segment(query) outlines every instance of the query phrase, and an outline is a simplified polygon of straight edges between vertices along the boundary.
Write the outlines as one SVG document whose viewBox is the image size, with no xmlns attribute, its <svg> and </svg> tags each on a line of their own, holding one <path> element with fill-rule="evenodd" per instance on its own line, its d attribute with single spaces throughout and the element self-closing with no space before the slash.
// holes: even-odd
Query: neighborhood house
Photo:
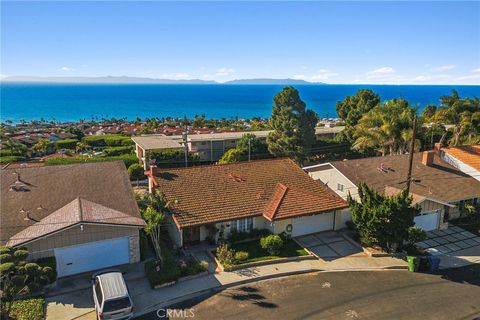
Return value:
<svg viewBox="0 0 480 320">
<path fill-rule="evenodd" d="M 139 245 L 139 231 L 145 224 L 140 215 L 133 193 L 125 165 L 121 161 L 10 169 L 1 171 L 1 244 L 16 247 L 24 246 L 29 250 L 31 259 L 55 256 L 58 276 L 61 277 L 117 265 L 138 262 L 140 258 Z"/>
<path fill-rule="evenodd" d="M 422 153 L 414 153 L 412 181 L 410 192 L 414 204 L 418 204 L 422 210 L 415 220 L 416 225 L 428 230 L 442 229 L 448 227 L 447 221 L 459 217 L 463 205 L 467 203 L 478 203 L 480 196 L 480 182 L 443 160 L 433 151 L 426 151 Z M 345 200 L 349 194 L 354 198 L 358 200 L 358 186 L 362 181 L 382 194 L 391 195 L 398 193 L 405 187 L 408 168 L 408 154 L 350 160 L 338 161 L 310 166 L 305 168 L 313 179 L 323 182 Z"/>
<path fill-rule="evenodd" d="M 480 145 L 465 146 L 451 147 L 441 148 L 441 146 L 436 146 L 439 151 L 440 157 L 446 162 L 463 172 L 467 174 L 480 181 Z"/>
<path fill-rule="evenodd" d="M 161 169 L 154 166 L 148 171 L 150 192 L 157 188 L 162 192 L 171 206 L 171 220 L 168 226 L 170 235 L 176 245 L 180 246 L 197 243 L 208 238 L 224 238 L 234 231 L 240 232 L 255 229 L 267 229 L 276 234 L 286 232 L 296 236 L 322 231 L 337 229 L 343 225 L 343 210 L 348 207 L 346 202 L 325 186 L 309 177 L 295 162 L 289 159 L 272 159 L 221 165 L 211 165 L 177 169 Z"/>
</svg>

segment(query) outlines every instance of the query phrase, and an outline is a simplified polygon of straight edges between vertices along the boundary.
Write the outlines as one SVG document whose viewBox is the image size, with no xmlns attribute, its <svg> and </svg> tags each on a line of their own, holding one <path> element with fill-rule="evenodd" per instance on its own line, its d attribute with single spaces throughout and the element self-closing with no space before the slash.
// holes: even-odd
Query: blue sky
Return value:
<svg viewBox="0 0 480 320">
<path fill-rule="evenodd" d="M 480 2 L 222 2 L 42 2 L 16 2 L 1 1 L 1 75 L 64 76 L 132 76 L 179 79 L 213 79 L 221 82 L 241 78 L 294 78 L 331 83 L 361 83 L 480 84 Z"/>
</svg>

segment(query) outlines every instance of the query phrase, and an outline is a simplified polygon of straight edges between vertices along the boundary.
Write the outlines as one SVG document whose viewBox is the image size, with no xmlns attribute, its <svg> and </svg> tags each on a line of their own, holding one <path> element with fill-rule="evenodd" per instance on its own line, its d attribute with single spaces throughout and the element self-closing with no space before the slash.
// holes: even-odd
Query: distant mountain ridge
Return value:
<svg viewBox="0 0 480 320">
<path fill-rule="evenodd" d="M 303 80 L 293 79 L 272 79 L 268 78 L 248 79 L 238 79 L 229 81 L 222 83 L 212 80 L 190 79 L 186 80 L 162 79 L 139 77 L 119 76 L 93 77 L 47 77 L 25 76 L 9 76 L 1 79 L 1 82 L 8 83 L 6 82 L 39 83 L 69 83 L 116 84 L 229 84 L 259 84 L 282 85 L 318 84 L 325 84 L 318 82 L 308 82 Z"/>
<path fill-rule="evenodd" d="M 259 79 L 241 79 L 228 81 L 223 84 L 267 84 L 288 85 L 309 84 L 323 84 L 325 83 L 317 82 L 309 82 L 304 80 L 296 79 L 291 79 L 289 78 L 283 79 L 257 78 Z"/>
</svg>

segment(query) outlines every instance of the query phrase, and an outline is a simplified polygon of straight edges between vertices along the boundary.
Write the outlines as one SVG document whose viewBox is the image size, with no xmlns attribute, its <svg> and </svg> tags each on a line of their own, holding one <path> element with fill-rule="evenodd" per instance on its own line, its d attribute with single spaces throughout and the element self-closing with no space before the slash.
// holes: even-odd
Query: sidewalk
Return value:
<svg viewBox="0 0 480 320">
<path fill-rule="evenodd" d="M 360 257 L 346 257 L 329 262 L 318 260 L 306 260 L 254 267 L 238 270 L 231 272 L 223 272 L 216 274 L 212 274 L 199 278 L 177 283 L 176 285 L 155 290 L 151 290 L 147 279 L 143 279 L 132 284 L 131 288 L 137 311 L 134 316 L 139 316 L 166 306 L 180 302 L 196 296 L 203 293 L 214 292 L 230 287 L 239 285 L 250 282 L 296 274 L 306 273 L 318 271 L 341 271 L 346 270 L 350 271 L 361 270 L 406 269 L 407 264 L 402 260 L 388 257 L 382 258 Z"/>
</svg>

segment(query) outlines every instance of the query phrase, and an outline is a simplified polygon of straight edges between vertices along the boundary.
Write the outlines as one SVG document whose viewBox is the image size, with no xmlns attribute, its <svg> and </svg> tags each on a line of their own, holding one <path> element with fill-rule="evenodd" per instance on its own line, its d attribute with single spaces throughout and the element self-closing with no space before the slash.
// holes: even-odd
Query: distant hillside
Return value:
<svg viewBox="0 0 480 320">
<path fill-rule="evenodd" d="M 185 80 L 161 79 L 134 77 L 123 76 L 89 77 L 45 77 L 23 76 L 10 76 L 2 79 L 2 82 L 32 82 L 55 83 L 94 83 L 117 84 L 126 84 L 130 83 L 134 84 L 136 83 L 140 84 L 144 83 L 159 84 L 215 84 L 218 82 L 197 79 Z"/>
<path fill-rule="evenodd" d="M 325 83 L 316 82 L 314 83 L 296 79 L 274 79 L 264 78 L 261 78 L 257 79 L 241 79 L 229 81 L 228 81 L 223 84 L 261 84 L 282 85 L 290 85 L 311 84 L 323 84 Z"/>
</svg>

